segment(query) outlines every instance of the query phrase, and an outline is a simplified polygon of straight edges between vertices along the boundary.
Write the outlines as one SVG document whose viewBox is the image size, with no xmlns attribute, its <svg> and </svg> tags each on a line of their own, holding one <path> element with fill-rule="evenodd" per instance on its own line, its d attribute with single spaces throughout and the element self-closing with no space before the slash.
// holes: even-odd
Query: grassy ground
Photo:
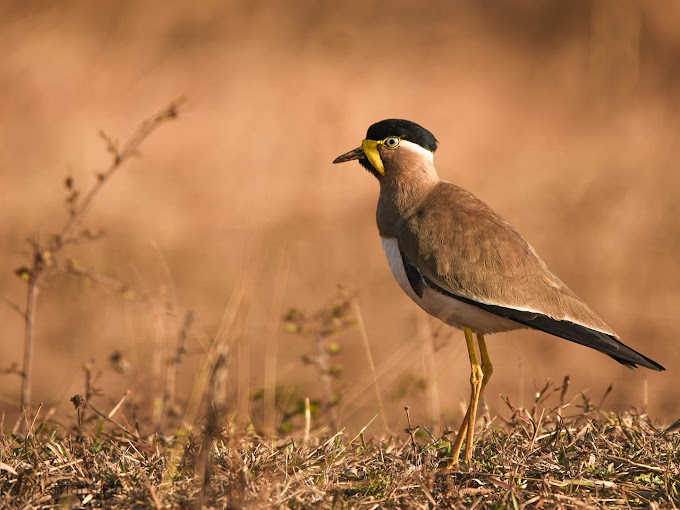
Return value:
<svg viewBox="0 0 680 510">
<path fill-rule="evenodd" d="M 452 507 L 479 508 L 677 508 L 680 496 L 680 433 L 660 431 L 646 415 L 633 412 L 618 414 L 601 411 L 584 400 L 578 407 L 561 406 L 551 412 L 513 408 L 509 420 L 496 419 L 482 428 L 472 464 L 453 470 L 446 469 L 446 441 L 416 427 L 387 439 L 366 439 L 362 432 L 351 438 L 344 434 L 304 433 L 278 439 L 263 437 L 255 433 L 236 434 L 232 423 L 210 412 L 203 427 L 193 433 L 181 432 L 172 437 L 144 436 L 95 415 L 88 423 L 67 427 L 50 422 L 34 423 L 28 436 L 2 435 L 0 441 L 0 507 L 15 508 L 348 508 L 429 508 Z"/>
</svg>

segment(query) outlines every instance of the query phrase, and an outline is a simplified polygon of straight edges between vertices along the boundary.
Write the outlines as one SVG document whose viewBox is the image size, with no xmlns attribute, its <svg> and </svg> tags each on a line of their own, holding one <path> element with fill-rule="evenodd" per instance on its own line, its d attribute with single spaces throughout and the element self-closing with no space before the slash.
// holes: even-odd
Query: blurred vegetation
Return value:
<svg viewBox="0 0 680 510">
<path fill-rule="evenodd" d="M 36 332 L 34 401 L 62 416 L 71 412 L 69 397 L 84 392 L 83 363 L 102 367 L 95 404 L 117 403 L 124 394 L 136 417 L 157 416 L 169 372 L 178 388 L 196 388 L 196 373 L 210 380 L 205 354 L 230 361 L 225 376 L 227 409 L 245 429 L 259 406 L 250 397 L 263 387 L 266 341 L 278 341 L 276 383 L 290 389 L 296 401 L 322 402 L 324 390 L 300 363 L 310 344 L 270 337 L 283 309 L 319 310 L 339 283 L 357 291 L 375 364 L 374 377 L 387 396 L 388 423 L 401 423 L 403 404 L 410 404 L 414 422 L 458 423 L 467 377 L 464 344 L 459 334 L 428 359 L 419 330 L 420 312 L 399 290 L 387 269 L 374 224 L 376 184 L 361 168 L 332 169 L 332 158 L 358 144 L 369 124 L 385 117 L 408 117 L 430 128 L 442 143 L 436 158 L 442 177 L 468 188 L 498 210 L 526 236 L 555 271 L 631 345 L 673 370 L 680 369 L 680 351 L 672 347 L 680 326 L 674 318 L 680 303 L 680 273 L 675 250 L 680 243 L 679 116 L 677 96 L 680 74 L 680 9 L 675 2 L 595 1 L 397 2 L 347 2 L 327 7 L 315 2 L 166 2 L 163 8 L 135 2 L 35 4 L 13 1 L 0 4 L 0 107 L 0 197 L 4 217 L 0 234 L 0 294 L 16 300 L 26 285 L 12 271 L 25 265 L 24 240 L 57 230 L 70 213 L 61 203 L 65 176 L 84 183 L 109 163 L 97 133 L 125 133 L 162 98 L 185 94 L 192 99 L 184 118 L 153 138 L 89 211 L 92 224 L 106 226 L 107 238 L 83 247 L 77 257 L 104 274 L 115 274 L 148 298 L 136 303 L 91 281 L 55 276 L 44 290 Z M 677 390 L 663 374 L 631 373 L 602 355 L 539 334 L 519 332 L 489 339 L 493 357 L 500 360 L 487 394 L 492 415 L 504 407 L 499 393 L 521 403 L 530 399 L 537 381 L 571 375 L 573 384 L 597 393 L 614 384 L 609 403 L 614 408 L 644 407 L 656 417 L 677 419 Z M 341 344 L 343 399 L 337 406 L 339 426 L 361 427 L 375 416 L 377 398 L 359 329 L 348 329 Z M 0 368 L 9 370 L 22 358 L 22 320 L 3 304 Z M 8 424 L 18 420 L 19 381 L 3 374 L 0 402 Z M 435 382 L 441 389 L 441 414 L 431 417 L 416 398 Z M 172 364 L 186 311 L 196 312 L 181 364 Z M 187 390 L 172 396 L 173 407 L 199 406 Z M 272 290 L 286 273 L 286 283 L 274 304 Z M 105 366 L 112 353 L 128 367 Z"/>
</svg>

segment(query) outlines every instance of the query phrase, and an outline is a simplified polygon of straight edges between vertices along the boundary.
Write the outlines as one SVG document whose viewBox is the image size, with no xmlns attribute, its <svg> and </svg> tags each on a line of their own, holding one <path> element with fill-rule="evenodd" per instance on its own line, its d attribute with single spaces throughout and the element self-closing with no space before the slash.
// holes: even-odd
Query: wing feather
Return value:
<svg viewBox="0 0 680 510">
<path fill-rule="evenodd" d="M 621 343 L 615 333 L 555 275 L 550 271 L 534 250 L 513 227 L 488 206 L 468 192 L 450 183 L 441 182 L 402 224 L 397 236 L 405 267 L 411 267 L 413 272 L 407 274 L 415 292 L 420 291 L 414 269 L 418 272 L 426 285 L 450 296 L 521 324 L 598 350 L 629 366 L 641 365 L 656 370 L 663 370 L 662 366 Z"/>
</svg>

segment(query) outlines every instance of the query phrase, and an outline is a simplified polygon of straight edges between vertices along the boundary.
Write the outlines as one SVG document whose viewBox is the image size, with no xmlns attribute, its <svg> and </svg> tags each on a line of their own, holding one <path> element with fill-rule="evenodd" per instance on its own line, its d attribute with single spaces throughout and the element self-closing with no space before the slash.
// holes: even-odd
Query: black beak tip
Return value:
<svg viewBox="0 0 680 510">
<path fill-rule="evenodd" d="M 336 164 L 345 162 L 364 158 L 365 156 L 361 147 L 353 150 L 339 156 L 333 160 L 333 164 Z"/>
</svg>

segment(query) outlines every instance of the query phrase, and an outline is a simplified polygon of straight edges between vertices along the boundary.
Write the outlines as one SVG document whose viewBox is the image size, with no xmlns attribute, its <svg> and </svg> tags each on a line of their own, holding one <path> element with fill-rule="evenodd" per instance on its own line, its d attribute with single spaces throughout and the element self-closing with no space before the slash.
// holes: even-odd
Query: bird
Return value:
<svg viewBox="0 0 680 510">
<path fill-rule="evenodd" d="M 465 462 L 469 465 L 472 460 L 475 422 L 478 403 L 494 371 L 484 335 L 526 328 L 539 330 L 596 350 L 631 368 L 639 366 L 658 371 L 665 370 L 663 366 L 622 343 L 617 334 L 551 271 L 533 248 L 510 223 L 484 202 L 463 188 L 440 178 L 434 163 L 434 155 L 439 143 L 432 133 L 417 123 L 402 119 L 386 119 L 371 125 L 360 146 L 336 158 L 334 164 L 356 160 L 379 181 L 379 190 L 376 214 L 377 226 L 390 270 L 402 290 L 426 312 L 451 326 L 463 330 L 471 368 L 469 405 L 454 443 L 450 443 L 449 468 L 459 465 L 462 445 L 465 440 Z M 476 336 L 479 353 L 473 344 Z"/>
</svg>

